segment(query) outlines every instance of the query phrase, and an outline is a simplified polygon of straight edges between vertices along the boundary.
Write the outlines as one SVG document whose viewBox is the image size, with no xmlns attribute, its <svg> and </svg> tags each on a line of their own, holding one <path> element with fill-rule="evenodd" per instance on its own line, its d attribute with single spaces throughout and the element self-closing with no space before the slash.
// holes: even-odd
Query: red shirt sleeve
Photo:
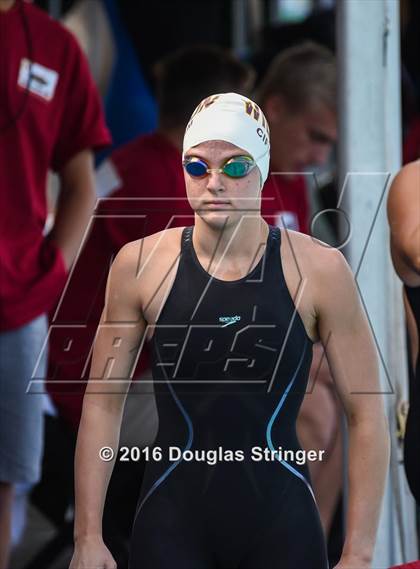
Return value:
<svg viewBox="0 0 420 569">
<path fill-rule="evenodd" d="M 97 89 L 93 81 L 87 61 L 75 38 L 69 33 L 67 64 L 70 68 L 66 76 L 66 85 L 63 91 L 62 112 L 60 126 L 52 157 L 52 166 L 54 170 L 58 171 L 77 153 L 87 148 L 98 149 L 111 144 L 111 137 L 105 123 L 102 105 Z"/>
</svg>

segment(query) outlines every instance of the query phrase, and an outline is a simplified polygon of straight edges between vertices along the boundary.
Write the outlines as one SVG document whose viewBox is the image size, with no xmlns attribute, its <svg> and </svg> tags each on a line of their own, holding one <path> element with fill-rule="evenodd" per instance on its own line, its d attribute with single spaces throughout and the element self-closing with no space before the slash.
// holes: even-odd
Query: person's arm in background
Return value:
<svg viewBox="0 0 420 569">
<path fill-rule="evenodd" d="M 75 155 L 68 161 L 60 172 L 61 187 L 58 199 L 54 224 L 47 237 L 56 244 L 62 252 L 67 270 L 69 269 L 75 259 L 95 205 L 96 201 L 95 184 L 93 162 L 93 155 L 91 150 L 83 150 Z"/>
<path fill-rule="evenodd" d="M 116 565 L 102 538 L 102 515 L 107 488 L 118 452 L 119 435 L 125 400 L 137 354 L 146 326 L 141 312 L 138 281 L 136 274 L 139 247 L 130 243 L 120 251 L 111 268 L 108 279 L 105 305 L 95 341 L 90 377 L 84 398 L 82 415 L 78 435 L 75 460 L 75 524 L 74 529 L 75 549 L 70 569 L 84 569 L 91 566 L 100 569 L 116 569 Z M 114 459 L 107 461 L 100 458 L 100 450 L 105 447 L 112 449 Z"/>
<path fill-rule="evenodd" d="M 412 287 L 420 286 L 420 159 L 405 166 L 397 175 L 393 181 L 389 192 L 387 210 L 391 236 L 391 254 L 395 270 L 405 284 Z"/>
<path fill-rule="evenodd" d="M 326 249 L 319 252 L 322 270 L 316 281 L 315 307 L 318 317 L 318 329 L 339 396 L 345 409 L 349 432 L 349 491 L 344 548 L 336 569 L 367 569 L 371 567 L 374 546 L 389 460 L 389 433 L 379 381 L 377 353 L 367 319 L 362 307 L 351 271 L 340 252 Z"/>
</svg>

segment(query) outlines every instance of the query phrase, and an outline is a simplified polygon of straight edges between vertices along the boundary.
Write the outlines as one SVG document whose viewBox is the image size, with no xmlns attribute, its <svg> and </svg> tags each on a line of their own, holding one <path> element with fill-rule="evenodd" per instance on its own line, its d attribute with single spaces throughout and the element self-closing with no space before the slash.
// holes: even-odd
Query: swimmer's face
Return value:
<svg viewBox="0 0 420 569">
<path fill-rule="evenodd" d="M 261 193 L 260 172 L 258 167 L 254 167 L 247 175 L 241 178 L 231 178 L 222 172 L 212 172 L 200 178 L 191 177 L 184 169 L 187 197 L 190 204 L 195 213 L 208 223 L 221 227 L 237 223 L 245 215 L 252 216 L 259 215 L 261 203 Z M 250 156 L 245 150 L 225 141 L 209 141 L 200 144 L 188 150 L 185 154 L 185 158 L 196 157 L 207 163 L 208 167 L 214 169 L 221 168 L 231 158 L 235 156 Z"/>
</svg>

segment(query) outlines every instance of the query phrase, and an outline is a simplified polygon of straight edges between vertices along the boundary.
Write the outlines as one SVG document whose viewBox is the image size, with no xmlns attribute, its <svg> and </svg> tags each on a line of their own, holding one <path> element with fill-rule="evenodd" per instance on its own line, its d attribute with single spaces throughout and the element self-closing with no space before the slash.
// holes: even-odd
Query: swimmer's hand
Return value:
<svg viewBox="0 0 420 569">
<path fill-rule="evenodd" d="M 76 540 L 73 556 L 70 564 L 69 569 L 117 569 L 117 565 L 110 552 L 105 545 L 101 537 L 99 535 L 94 537 L 88 537 Z"/>
</svg>

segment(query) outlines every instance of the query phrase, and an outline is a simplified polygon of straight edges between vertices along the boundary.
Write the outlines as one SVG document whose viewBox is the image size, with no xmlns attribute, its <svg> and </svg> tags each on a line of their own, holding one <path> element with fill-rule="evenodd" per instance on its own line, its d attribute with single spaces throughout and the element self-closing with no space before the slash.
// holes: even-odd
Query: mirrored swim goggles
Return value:
<svg viewBox="0 0 420 569">
<path fill-rule="evenodd" d="M 246 176 L 257 164 L 255 160 L 249 156 L 245 155 L 239 155 L 228 159 L 221 168 L 209 168 L 207 163 L 202 159 L 194 156 L 185 158 L 183 161 L 183 166 L 189 175 L 195 178 L 201 178 L 212 172 L 222 173 L 231 178 L 241 178 Z"/>
</svg>

